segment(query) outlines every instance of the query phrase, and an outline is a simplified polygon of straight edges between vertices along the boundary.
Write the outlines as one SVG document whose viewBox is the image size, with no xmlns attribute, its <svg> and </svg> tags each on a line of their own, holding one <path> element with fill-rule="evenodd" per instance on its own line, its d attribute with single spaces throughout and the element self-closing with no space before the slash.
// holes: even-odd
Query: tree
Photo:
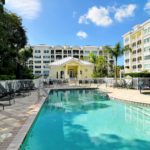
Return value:
<svg viewBox="0 0 150 150">
<path fill-rule="evenodd" d="M 94 73 L 96 71 L 96 67 L 97 57 L 93 52 L 90 52 L 88 58 L 89 56 L 89 61 L 94 64 Z"/>
<path fill-rule="evenodd" d="M 26 67 L 26 66 L 28 59 L 32 57 L 33 55 L 32 56 L 33 50 L 31 47 L 25 47 L 27 48 L 22 48 L 19 52 L 18 58 L 18 62 L 23 66 Z"/>
<path fill-rule="evenodd" d="M 16 78 L 21 78 L 18 76 L 20 76 L 18 72 L 19 69 L 21 64 L 18 62 L 20 55 L 19 53 L 20 49 L 24 48 L 27 43 L 26 31 L 22 25 L 22 19 L 15 14 L 11 13 L 10 13 L 6 10 L 4 10 L 3 13 L 0 13 L 0 73 L 3 74 L 8 74 L 8 72 L 12 71 L 11 73 L 14 74 L 16 74 Z M 13 71 L 12 70 L 13 67 Z M 11 65 L 8 65 L 9 64 Z"/>
<path fill-rule="evenodd" d="M 0 0 L 0 13 L 2 13 L 4 8 L 3 7 L 4 3 L 5 5 L 5 0 Z"/>
<path fill-rule="evenodd" d="M 122 48 L 120 43 L 117 43 L 114 47 L 106 46 L 104 48 L 105 51 L 110 53 L 115 59 L 115 80 L 117 84 L 117 72 L 118 58 L 122 55 L 124 55 L 122 54 L 126 51 L 132 50 L 131 49 L 129 46 L 123 47 Z"/>
<path fill-rule="evenodd" d="M 108 73 L 107 69 L 108 71 L 108 64 L 106 60 L 103 56 L 97 56 L 96 67 L 96 69 L 94 73 L 94 77 L 105 77 Z"/>
<path fill-rule="evenodd" d="M 106 60 L 103 56 L 97 56 L 93 53 L 91 52 L 89 55 L 89 61 L 94 64 L 94 68 L 93 77 L 103 77 L 107 75 L 108 64 Z"/>
</svg>

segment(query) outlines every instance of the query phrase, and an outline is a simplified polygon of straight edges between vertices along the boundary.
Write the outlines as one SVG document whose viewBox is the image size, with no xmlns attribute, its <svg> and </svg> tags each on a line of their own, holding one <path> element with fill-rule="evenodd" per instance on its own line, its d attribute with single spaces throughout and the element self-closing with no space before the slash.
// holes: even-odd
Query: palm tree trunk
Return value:
<svg viewBox="0 0 150 150">
<path fill-rule="evenodd" d="M 115 59 L 116 62 L 115 63 L 115 82 L 117 85 L 117 56 Z"/>
</svg>

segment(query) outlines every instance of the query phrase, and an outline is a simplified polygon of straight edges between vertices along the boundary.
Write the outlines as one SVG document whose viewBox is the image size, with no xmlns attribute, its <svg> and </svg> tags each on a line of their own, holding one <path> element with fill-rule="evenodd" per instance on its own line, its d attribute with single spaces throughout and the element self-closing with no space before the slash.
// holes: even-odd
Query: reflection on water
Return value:
<svg viewBox="0 0 150 150">
<path fill-rule="evenodd" d="M 150 107 L 142 106 L 139 104 L 132 104 L 134 105 L 125 104 L 125 121 L 130 124 L 130 123 L 134 122 L 136 130 L 143 130 L 141 131 L 148 135 L 150 136 Z"/>
<path fill-rule="evenodd" d="M 99 91 L 91 90 L 69 90 L 63 90 L 65 91 L 60 91 L 58 92 L 52 91 L 48 98 L 47 103 L 46 105 L 47 109 L 51 109 L 55 107 L 55 109 L 59 108 L 65 109 L 63 110 L 67 112 L 75 110 L 78 111 L 83 110 L 81 111 L 95 110 L 100 108 L 102 108 L 100 109 L 109 107 L 109 105 L 101 102 L 110 100 L 109 99 L 108 96 L 104 93 L 99 94 Z"/>
</svg>

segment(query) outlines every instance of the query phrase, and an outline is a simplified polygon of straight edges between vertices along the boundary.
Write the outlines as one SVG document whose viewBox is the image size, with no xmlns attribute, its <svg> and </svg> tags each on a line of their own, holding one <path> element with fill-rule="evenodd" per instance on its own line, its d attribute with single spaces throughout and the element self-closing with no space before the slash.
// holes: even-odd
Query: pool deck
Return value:
<svg viewBox="0 0 150 150">
<path fill-rule="evenodd" d="M 102 91 L 107 92 L 109 96 L 109 97 L 125 101 L 139 103 L 145 104 L 149 104 L 150 106 L 150 94 L 141 94 L 139 90 L 129 89 L 122 89 L 118 88 L 106 87 L 106 85 L 101 85 L 100 87 L 99 85 L 99 90 Z"/>
<path fill-rule="evenodd" d="M 9 106 L 5 107 L 5 110 L 2 110 L 2 107 L 0 107 L 0 150 L 17 150 L 21 144 L 25 136 L 32 124 L 36 116 L 45 100 L 46 96 L 47 96 L 49 91 L 53 89 L 59 90 L 60 89 L 94 89 L 98 87 L 95 85 L 89 86 L 91 85 L 81 86 L 63 86 L 57 85 L 59 86 L 33 91 L 32 90 L 31 95 L 23 96 L 15 97 L 16 103 Z M 107 92 L 110 97 L 114 98 L 131 102 L 137 102 L 146 104 L 150 104 L 150 95 L 148 95 L 140 94 L 140 92 L 136 90 L 120 89 L 116 88 L 106 87 L 105 85 L 101 85 L 100 87 L 99 85 L 99 90 L 102 91 Z"/>
<path fill-rule="evenodd" d="M 31 91 L 31 95 L 21 96 L 16 97 L 15 100 L 16 102 L 10 106 L 6 106 L 4 111 L 3 109 L 2 111 L 2 107 L 0 107 L 0 150 L 7 150 L 5 149 L 12 150 L 17 150 L 19 146 L 27 132 L 33 122 L 33 121 L 37 114 L 45 99 L 45 95 L 47 95 L 41 90 Z"/>
</svg>

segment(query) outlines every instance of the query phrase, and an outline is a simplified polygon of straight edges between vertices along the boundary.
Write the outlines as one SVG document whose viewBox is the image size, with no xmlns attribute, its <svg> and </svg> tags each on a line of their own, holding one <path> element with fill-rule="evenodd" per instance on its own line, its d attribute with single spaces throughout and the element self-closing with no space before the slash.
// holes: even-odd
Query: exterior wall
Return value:
<svg viewBox="0 0 150 150">
<path fill-rule="evenodd" d="M 94 66 L 85 66 L 78 64 L 74 65 L 74 63 L 68 63 L 68 64 L 61 66 L 52 66 L 50 67 L 51 73 L 49 75 L 50 78 L 55 79 L 57 78 L 57 73 L 58 75 L 58 79 L 61 79 L 61 71 L 65 72 L 64 73 L 63 79 L 69 79 L 70 77 L 69 78 L 69 74 L 68 70 L 71 69 L 75 69 L 77 74 L 76 78 L 80 79 L 91 78 L 92 78 L 92 77 Z"/>
<path fill-rule="evenodd" d="M 124 35 L 123 34 L 123 38 L 124 46 L 130 46 L 132 50 L 132 52 L 128 51 L 124 53 L 124 63 L 125 73 L 136 72 L 140 72 L 146 70 L 150 71 L 150 20 L 147 21 L 140 25 L 135 26 L 132 31 L 129 32 Z"/>
<path fill-rule="evenodd" d="M 104 54 L 103 51 L 103 47 L 89 46 L 82 46 L 84 47 L 76 46 L 57 46 L 39 45 L 34 45 L 36 46 L 32 46 L 33 50 L 33 58 L 30 58 L 28 62 L 28 66 L 33 69 L 33 74 L 36 75 L 44 75 L 48 76 L 49 74 L 49 69 L 48 67 L 49 63 L 62 59 L 66 57 L 74 57 L 80 59 L 82 59 L 88 56 L 90 52 L 92 52 L 97 55 L 103 55 L 106 59 L 109 62 L 114 63 L 114 59 L 109 56 L 111 55 L 107 54 Z M 109 71 L 109 66 L 108 69 Z"/>
</svg>

